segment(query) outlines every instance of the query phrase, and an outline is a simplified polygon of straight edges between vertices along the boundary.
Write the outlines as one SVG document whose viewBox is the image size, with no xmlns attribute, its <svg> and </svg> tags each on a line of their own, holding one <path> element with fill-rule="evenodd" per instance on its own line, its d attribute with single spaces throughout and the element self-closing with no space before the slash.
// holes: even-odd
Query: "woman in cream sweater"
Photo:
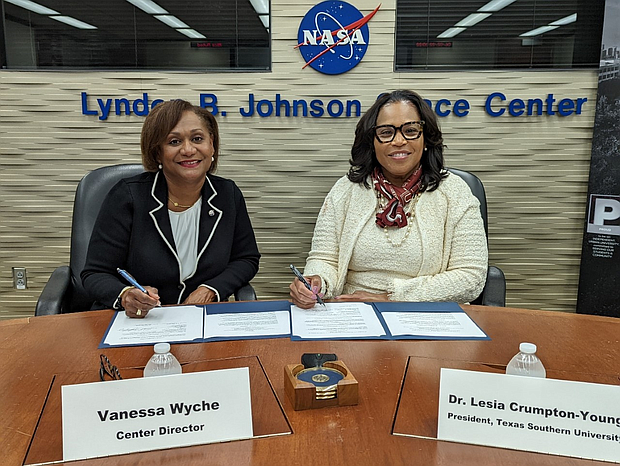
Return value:
<svg viewBox="0 0 620 466">
<path fill-rule="evenodd" d="M 487 243 L 478 201 L 464 181 L 444 169 L 443 140 L 434 112 L 416 92 L 400 90 L 381 96 L 357 124 L 348 174 L 336 182 L 326 198 L 317 219 L 313 239 L 304 274 L 313 289 L 308 291 L 298 279 L 289 286 L 292 302 L 303 309 L 316 305 L 316 295 L 347 301 L 446 301 L 469 302 L 480 294 L 484 286 L 487 269 Z"/>
</svg>

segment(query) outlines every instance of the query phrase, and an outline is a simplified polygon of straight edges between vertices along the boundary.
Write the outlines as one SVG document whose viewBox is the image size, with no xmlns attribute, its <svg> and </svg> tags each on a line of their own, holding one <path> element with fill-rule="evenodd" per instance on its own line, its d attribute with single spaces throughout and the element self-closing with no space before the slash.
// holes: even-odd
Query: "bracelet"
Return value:
<svg viewBox="0 0 620 466">
<path fill-rule="evenodd" d="M 133 288 L 136 288 L 133 286 L 126 286 L 126 287 L 122 289 L 113 305 L 113 308 L 116 309 L 121 310 L 125 310 L 124 306 L 122 304 L 122 298 L 124 294 L 128 291 Z"/>
</svg>

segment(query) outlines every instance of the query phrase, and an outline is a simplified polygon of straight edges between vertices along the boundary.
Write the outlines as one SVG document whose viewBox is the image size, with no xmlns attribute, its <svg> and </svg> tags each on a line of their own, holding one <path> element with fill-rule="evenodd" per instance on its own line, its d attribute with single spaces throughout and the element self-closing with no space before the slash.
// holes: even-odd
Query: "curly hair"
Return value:
<svg viewBox="0 0 620 466">
<path fill-rule="evenodd" d="M 433 191 L 438 187 L 442 179 L 448 175 L 444 167 L 443 149 L 444 151 L 443 137 L 435 113 L 423 99 L 415 92 L 408 90 L 396 90 L 390 93 L 383 93 L 369 109 L 359 120 L 355 132 L 355 139 L 351 149 L 350 168 L 347 176 L 350 181 L 361 184 L 370 189 L 369 176 L 376 166 L 380 166 L 374 150 L 374 130 L 379 112 L 384 106 L 396 102 L 408 102 L 414 105 L 420 115 L 421 120 L 424 120 L 423 133 L 426 150 L 423 154 L 421 159 L 422 171 L 422 180 L 420 191 Z"/>
<path fill-rule="evenodd" d="M 179 99 L 164 102 L 155 106 L 145 119 L 141 134 L 141 145 L 142 163 L 146 171 L 157 171 L 162 153 L 162 147 L 167 137 L 180 120 L 184 112 L 192 111 L 203 121 L 207 130 L 211 137 L 214 151 L 213 160 L 207 173 L 212 173 L 216 171 L 219 152 L 219 137 L 217 121 L 213 115 L 205 109 L 194 105 L 187 101 Z"/>
</svg>

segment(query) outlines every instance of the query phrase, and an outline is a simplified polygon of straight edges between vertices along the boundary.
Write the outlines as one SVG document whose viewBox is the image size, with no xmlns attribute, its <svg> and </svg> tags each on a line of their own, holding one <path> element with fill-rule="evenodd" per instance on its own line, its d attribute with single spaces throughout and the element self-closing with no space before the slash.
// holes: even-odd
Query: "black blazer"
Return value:
<svg viewBox="0 0 620 466">
<path fill-rule="evenodd" d="M 207 175 L 203 188 L 198 247 L 198 263 L 196 272 L 182 282 L 180 275 L 180 261 L 177 254 L 167 207 L 168 190 L 165 178 L 161 172 L 146 172 L 134 177 L 123 179 L 112 188 L 103 203 L 90 240 L 85 266 L 81 274 L 83 285 L 95 302 L 92 308 L 111 308 L 123 288 L 128 285 L 117 273 L 117 267 L 124 268 L 143 286 L 157 287 L 162 304 L 177 304 L 183 302 L 199 285 L 204 284 L 217 291 L 219 300 L 225 300 L 237 289 L 251 280 L 257 274 L 260 255 L 242 193 L 233 181 L 212 175 Z"/>
</svg>

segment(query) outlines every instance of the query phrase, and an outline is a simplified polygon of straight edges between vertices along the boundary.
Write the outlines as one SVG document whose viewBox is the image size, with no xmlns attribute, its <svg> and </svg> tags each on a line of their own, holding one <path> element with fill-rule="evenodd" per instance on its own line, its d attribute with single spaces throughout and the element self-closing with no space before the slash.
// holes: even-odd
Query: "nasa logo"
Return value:
<svg viewBox="0 0 620 466">
<path fill-rule="evenodd" d="M 348 3 L 341 1 L 326 1 L 316 5 L 305 15 L 300 24 L 298 32 L 298 46 L 301 54 L 306 63 L 302 68 L 309 66 L 322 73 L 333 75 L 345 73 L 355 67 L 362 59 L 366 52 L 369 42 L 369 31 L 367 23 L 376 13 L 381 5 L 377 6 L 372 12 L 365 16 L 356 8 Z"/>
</svg>

